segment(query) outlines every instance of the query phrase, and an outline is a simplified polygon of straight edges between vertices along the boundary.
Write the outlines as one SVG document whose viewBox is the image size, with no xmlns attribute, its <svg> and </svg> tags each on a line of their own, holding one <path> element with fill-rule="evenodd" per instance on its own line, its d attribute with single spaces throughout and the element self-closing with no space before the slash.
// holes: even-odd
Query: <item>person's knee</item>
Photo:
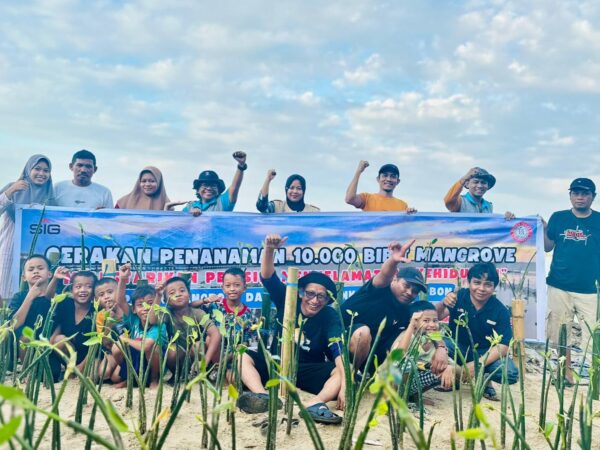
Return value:
<svg viewBox="0 0 600 450">
<path fill-rule="evenodd" d="M 367 351 L 370 349 L 372 338 L 370 330 L 367 326 L 361 326 L 353 332 L 352 336 L 351 336 L 349 349 L 352 353 L 356 353 L 362 351 L 360 350 Z"/>
<path fill-rule="evenodd" d="M 507 368 L 507 375 L 506 377 L 508 384 L 516 384 L 519 379 L 519 371 L 518 369 L 512 360 L 513 359 L 506 360 L 508 365 Z"/>
</svg>

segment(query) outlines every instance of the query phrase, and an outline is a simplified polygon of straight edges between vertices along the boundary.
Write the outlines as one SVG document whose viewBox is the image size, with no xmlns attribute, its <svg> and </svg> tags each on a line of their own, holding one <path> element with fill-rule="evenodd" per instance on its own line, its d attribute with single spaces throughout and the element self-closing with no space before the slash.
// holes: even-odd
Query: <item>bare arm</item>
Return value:
<svg viewBox="0 0 600 450">
<path fill-rule="evenodd" d="M 441 320 L 449 316 L 449 308 L 453 308 L 456 304 L 457 296 L 456 292 L 449 292 L 446 296 L 442 301 L 437 303 L 436 310 L 438 315 L 438 319 Z"/>
<path fill-rule="evenodd" d="M 207 334 L 210 338 L 206 349 L 205 356 L 206 363 L 218 361 L 221 342 L 222 337 L 218 329 L 215 325 L 211 324 L 207 329 Z"/>
<path fill-rule="evenodd" d="M 46 290 L 45 295 L 47 298 L 51 299 L 55 296 L 59 280 L 64 280 L 69 272 L 67 268 L 59 265 L 56 269 L 51 280 L 50 281 Z"/>
<path fill-rule="evenodd" d="M 31 287 L 19 309 L 15 312 L 14 316 L 15 322 L 15 328 L 21 327 L 24 323 L 34 300 L 38 297 L 43 296 L 45 291 L 43 287 L 43 280 L 39 280 Z"/>
<path fill-rule="evenodd" d="M 389 244 L 388 248 L 390 252 L 390 256 L 388 258 L 383 264 L 380 271 L 373 279 L 373 286 L 377 288 L 381 288 L 389 286 L 397 273 L 397 267 L 398 263 L 407 263 L 411 261 L 406 257 L 415 240 L 411 240 L 403 245 L 397 242 L 393 242 Z"/>
<path fill-rule="evenodd" d="M 274 234 L 270 235 L 267 235 L 265 239 L 263 255 L 261 262 L 261 275 L 263 279 L 269 279 L 275 272 L 274 259 L 274 255 L 275 249 L 277 249 L 284 245 L 287 240 L 287 236 L 282 238 L 279 234 Z"/>
<path fill-rule="evenodd" d="M 143 350 L 145 352 L 150 351 L 155 344 L 155 340 L 150 338 L 144 338 L 143 343 L 144 345 L 142 349 L 142 339 L 132 339 L 123 335 L 119 337 L 123 343 L 141 352 Z"/>
<path fill-rule="evenodd" d="M 366 161 L 361 160 L 359 163 L 355 173 L 347 189 L 345 199 L 346 203 L 356 207 L 356 208 L 360 208 L 364 207 L 364 202 L 361 196 L 357 194 L 358 183 L 361 175 L 364 171 L 370 164 Z"/>
<path fill-rule="evenodd" d="M 444 198 L 444 202 L 447 209 L 451 212 L 459 212 L 461 205 L 461 200 L 460 194 L 467 181 L 477 172 L 477 168 L 471 168 L 467 173 L 456 182 L 452 186 Z"/>
<path fill-rule="evenodd" d="M 243 178 L 244 172 L 239 167 L 246 167 L 246 152 L 238 151 L 232 154 L 238 165 L 235 172 L 231 185 L 229 189 L 229 199 L 231 203 L 235 203 L 237 200 L 239 191 Z"/>
<path fill-rule="evenodd" d="M 549 252 L 553 250 L 555 246 L 555 242 L 551 239 L 549 238 L 547 230 L 548 226 L 547 222 L 542 218 L 541 217 L 542 226 L 543 224 L 544 240 L 544 248 L 545 252 Z"/>
<path fill-rule="evenodd" d="M 119 269 L 119 277 L 117 291 L 117 302 L 118 306 L 124 314 L 129 314 L 130 308 L 126 298 L 126 290 L 127 282 L 131 274 L 131 263 L 123 264 Z"/>
</svg>

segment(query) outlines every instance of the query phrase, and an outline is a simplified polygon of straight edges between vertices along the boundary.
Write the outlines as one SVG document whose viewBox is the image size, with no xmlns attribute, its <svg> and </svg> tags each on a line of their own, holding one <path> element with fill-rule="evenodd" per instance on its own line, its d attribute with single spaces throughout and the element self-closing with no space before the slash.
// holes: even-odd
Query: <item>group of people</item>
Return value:
<svg viewBox="0 0 600 450">
<path fill-rule="evenodd" d="M 392 348 L 408 348 L 412 339 L 439 330 L 439 320 L 448 317 L 453 340 L 424 340 L 418 348 L 428 370 L 422 384 L 448 389 L 465 370 L 472 372 L 481 364 L 499 381 L 498 364 L 507 363 L 507 382 L 515 382 L 519 373 L 507 354 L 512 334 L 508 309 L 493 295 L 499 279 L 493 264 L 475 264 L 468 272 L 469 287 L 449 294 L 437 305 L 415 300 L 419 292 L 428 289 L 419 270 L 405 263 L 410 244 L 390 243 L 390 255 L 376 275 L 344 303 L 344 311 L 353 311 L 340 322 L 329 305 L 336 294 L 336 285 L 323 273 L 312 272 L 299 280 L 298 312 L 305 320 L 300 348 L 297 386 L 315 395 L 307 408 L 317 421 L 336 424 L 342 419 L 328 408 L 326 403 L 336 399 L 340 408 L 344 407 L 344 377 L 340 343 L 332 345 L 330 339 L 349 331 L 348 345 L 357 371 L 369 371 L 365 364 L 382 320 L 386 319 L 375 353 L 380 364 Z M 179 330 L 179 347 L 165 352 L 168 368 L 174 368 L 185 355 L 184 348 L 191 352 L 202 352 L 208 362 L 217 363 L 222 336 L 213 321 L 201 317 L 218 307 L 230 327 L 246 322 L 230 319 L 250 314 L 241 299 L 247 283 L 243 270 L 230 268 L 223 280 L 223 298 L 191 302 L 189 286 L 184 278 L 171 278 L 162 286 L 139 286 L 128 305 L 124 291 L 130 268 L 121 267 L 119 279 L 98 278 L 91 272 L 79 272 L 71 277 L 71 290 L 55 315 L 52 341 L 61 346 L 65 336 L 81 336 L 94 327 L 119 336 L 104 343 L 111 348 L 105 354 L 108 378 L 122 384 L 127 367 L 123 365 L 123 350 L 127 345 L 134 354 L 145 356 L 151 369 L 150 384 L 161 377 L 156 348 L 161 348 Z M 190 202 L 170 202 L 161 173 L 156 167 L 142 169 L 131 193 L 113 203 L 110 190 L 91 181 L 97 169 L 95 156 L 85 149 L 74 154 L 70 166 L 74 179 L 52 185 L 50 160 L 41 154 L 31 157 L 18 180 L 0 191 L 1 224 L 0 237 L 2 298 L 9 297 L 15 205 L 36 203 L 92 209 L 111 208 L 168 210 L 185 203 L 184 211 L 197 216 L 207 211 L 232 211 L 247 167 L 245 152 L 232 154 L 237 168 L 229 188 L 214 171 L 204 170 L 192 184 L 198 200 Z M 595 321 L 597 284 L 600 279 L 600 214 L 591 208 L 597 189 L 591 178 L 575 178 L 568 188 L 572 208 L 554 213 L 548 222 L 543 221 L 546 251 L 554 251 L 548 279 L 547 334 L 556 344 L 561 323 L 572 324 L 575 314 L 581 323 Z M 66 276 L 64 267 L 51 274 L 49 262 L 39 254 L 27 259 L 22 274 L 30 289 L 16 294 L 10 304 L 18 327 L 33 325 L 37 316 L 45 317 L 59 280 Z M 416 210 L 392 194 L 400 181 L 399 167 L 390 163 L 381 167 L 377 177 L 379 192 L 357 194 L 359 179 L 370 164 L 361 160 L 345 194 L 347 203 L 365 211 L 402 211 L 413 214 Z M 493 213 L 493 205 L 483 196 L 497 183 L 493 174 L 475 166 L 452 185 L 444 200 L 449 212 Z M 306 180 L 298 174 L 290 175 L 285 184 L 285 200 L 269 200 L 269 187 L 277 172 L 270 168 L 259 195 L 256 207 L 262 213 L 318 212 L 318 207 L 305 203 Z M 267 364 L 261 352 L 246 352 L 241 359 L 241 378 L 248 391 L 238 398 L 240 408 L 249 412 L 263 411 L 268 404 L 264 383 L 268 375 Z M 282 317 L 285 286 L 276 273 L 273 263 L 274 250 L 285 244 L 285 238 L 273 234 L 265 238 L 265 250 L 261 264 L 261 280 Z M 201 346 L 185 347 L 190 327 L 183 317 L 194 317 L 206 339 Z M 100 300 L 102 316 L 111 320 L 91 324 L 93 298 Z M 149 304 L 165 304 L 172 314 L 159 321 Z M 78 353 L 78 363 L 84 362 L 87 349 L 76 338 L 72 341 Z M 467 315 L 468 335 L 457 328 L 457 317 Z M 499 344 L 490 349 L 489 337 L 496 333 L 501 337 Z M 464 356 L 463 367 L 454 365 L 457 350 Z M 488 398 L 496 398 L 492 384 L 485 388 Z M 60 358 L 54 356 L 56 374 L 60 373 Z M 253 330 L 242 327 L 241 332 L 249 337 Z M 584 342 L 590 334 L 582 325 Z M 515 217 L 507 211 L 507 220 Z"/>
</svg>

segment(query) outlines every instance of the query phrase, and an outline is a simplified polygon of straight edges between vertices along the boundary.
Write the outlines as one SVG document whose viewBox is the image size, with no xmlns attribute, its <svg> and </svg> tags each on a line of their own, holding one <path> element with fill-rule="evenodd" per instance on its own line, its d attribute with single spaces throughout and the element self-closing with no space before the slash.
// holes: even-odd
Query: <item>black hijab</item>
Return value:
<svg viewBox="0 0 600 450">
<path fill-rule="evenodd" d="M 293 174 L 288 177 L 285 184 L 286 202 L 290 209 L 296 212 L 300 212 L 304 210 L 305 206 L 304 199 L 306 188 L 306 183 L 305 178 L 298 174 Z M 295 202 L 290 201 L 287 195 L 287 191 L 288 191 L 291 185 L 297 179 L 301 185 L 303 192 L 302 197 L 299 201 Z"/>
</svg>

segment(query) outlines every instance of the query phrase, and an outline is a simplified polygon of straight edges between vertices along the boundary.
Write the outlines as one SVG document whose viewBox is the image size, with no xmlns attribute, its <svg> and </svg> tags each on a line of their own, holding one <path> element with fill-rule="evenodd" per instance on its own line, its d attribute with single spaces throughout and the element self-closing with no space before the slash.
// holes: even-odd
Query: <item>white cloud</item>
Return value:
<svg viewBox="0 0 600 450">
<path fill-rule="evenodd" d="M 344 70 L 344 74 L 343 78 L 335 80 L 333 83 L 335 87 L 354 86 L 360 86 L 366 84 L 371 81 L 378 80 L 383 63 L 381 56 L 377 53 L 370 55 L 362 65 L 353 70 Z"/>
</svg>

